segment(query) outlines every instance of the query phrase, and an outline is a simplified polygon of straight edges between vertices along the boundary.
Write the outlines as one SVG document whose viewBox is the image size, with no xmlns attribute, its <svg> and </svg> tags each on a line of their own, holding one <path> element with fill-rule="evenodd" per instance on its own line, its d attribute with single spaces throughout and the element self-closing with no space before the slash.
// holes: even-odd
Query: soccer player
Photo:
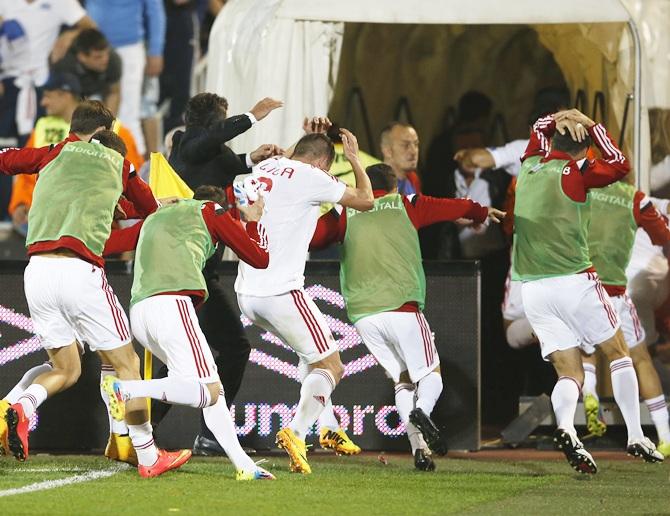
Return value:
<svg viewBox="0 0 670 516">
<path fill-rule="evenodd" d="M 527 317 L 540 342 L 542 356 L 553 364 L 559 377 L 551 397 L 558 428 L 554 435 L 555 443 L 564 453 L 571 466 L 579 472 L 594 474 L 597 470 L 596 463 L 577 437 L 574 425 L 574 416 L 584 377 L 580 349 L 590 355 L 598 346 L 609 360 L 614 396 L 626 423 L 628 434 L 627 451 L 649 462 L 663 461 L 663 457 L 642 431 L 640 424 L 638 383 L 616 312 L 596 273 L 589 256 L 588 233 L 590 208 L 588 194 L 591 189 L 606 186 L 624 177 L 630 169 L 628 161 L 608 135 L 605 128 L 576 110 L 568 110 L 540 119 L 534 124 L 517 183 L 514 213 L 513 280 L 522 280 L 522 297 Z M 595 142 L 604 158 L 584 162 L 591 139 Z"/>
<path fill-rule="evenodd" d="M 219 242 L 228 246 L 243 260 L 253 267 L 266 268 L 269 261 L 267 250 L 261 245 L 256 222 L 262 213 L 262 200 L 249 207 L 238 207 L 247 218 L 246 230 L 220 206 L 227 203 L 224 189 L 204 185 L 198 189 L 193 200 L 181 200 L 160 209 L 146 219 L 141 227 L 136 251 L 130 313 L 132 331 L 136 339 L 168 366 L 168 377 L 149 380 L 123 381 L 110 375 L 105 378 L 101 386 L 109 396 L 111 410 L 116 419 L 121 419 L 127 401 L 148 397 L 169 403 L 186 405 L 202 409 L 206 424 L 235 466 L 239 480 L 274 479 L 273 475 L 256 465 L 239 444 L 212 354 L 197 319 L 194 307 L 207 301 L 208 292 L 202 270 L 208 258 L 213 255 Z M 138 234 L 140 223 L 127 230 Z"/>
<path fill-rule="evenodd" d="M 5 414 L 9 448 L 18 460 L 26 460 L 29 451 L 28 434 L 29 418 L 46 399 L 68 388 L 78 380 L 81 371 L 80 346 L 85 343 L 100 355 L 103 362 L 112 365 L 123 379 L 139 379 L 139 360 L 132 346 L 127 319 L 104 274 L 102 252 L 110 233 L 115 207 L 123 193 L 145 217 L 159 206 L 147 185 L 138 178 L 130 163 L 123 159 L 124 145 L 118 136 L 109 130 L 115 118 L 99 101 L 83 102 L 73 113 L 70 136 L 57 146 L 37 149 L 11 149 L 0 154 L 0 170 L 4 173 L 41 173 L 34 192 L 27 243 L 30 260 L 25 272 L 25 292 L 34 325 L 54 369 L 37 376 Z M 151 477 L 180 466 L 190 458 L 190 451 L 166 452 L 155 447 L 144 400 L 135 400 L 127 414 L 129 433 L 138 457 L 140 476 Z M 99 142 L 88 142 L 94 134 Z"/>
<path fill-rule="evenodd" d="M 637 373 L 640 393 L 648 408 L 659 438 L 657 449 L 665 457 L 670 456 L 670 427 L 669 416 L 660 380 L 645 343 L 645 333 L 634 305 L 627 292 L 627 280 L 625 272 L 630 260 L 638 226 L 645 231 L 654 245 L 664 245 L 670 242 L 670 230 L 667 225 L 667 219 L 657 211 L 651 199 L 630 184 L 620 181 L 607 187 L 591 191 L 591 220 L 599 222 L 590 224 L 588 241 L 591 259 L 618 315 L 625 340 L 630 350 L 630 356 Z M 588 421 L 597 417 L 599 404 L 596 389 L 595 364 L 584 362 L 585 377 L 583 399 Z"/>
<path fill-rule="evenodd" d="M 316 133 L 305 135 L 296 144 L 290 158 L 268 159 L 255 166 L 250 177 L 245 182 L 259 189 L 265 199 L 266 210 L 259 223 L 259 234 L 269 240 L 270 263 L 267 269 L 258 270 L 240 261 L 235 287 L 241 312 L 257 325 L 275 334 L 290 346 L 309 367 L 310 371 L 303 380 L 295 416 L 287 427 L 277 433 L 277 444 L 287 452 L 290 458 L 290 471 L 306 474 L 312 473 L 306 455 L 305 436 L 328 402 L 344 371 L 334 339 L 323 316 L 315 304 L 304 292 L 304 270 L 309 244 L 317 222 L 320 204 L 325 202 L 336 203 L 363 211 L 371 209 L 373 205 L 372 189 L 358 157 L 358 145 L 355 135 L 342 128 L 342 141 L 346 156 L 352 165 L 356 176 L 356 188 L 349 187 L 327 173 L 334 158 L 334 145 L 324 134 Z"/>
<path fill-rule="evenodd" d="M 394 382 L 396 405 L 403 423 L 408 426 L 408 434 L 417 470 L 433 471 L 435 467 L 430 452 L 412 431 L 412 426 L 418 428 L 430 449 L 441 454 L 447 453 L 444 438 L 429 417 L 443 388 L 439 359 L 430 328 L 422 312 L 425 301 L 425 280 L 417 231 L 421 228 L 438 222 L 469 219 L 480 225 L 488 219 L 497 223 L 504 213 L 492 208 L 484 207 L 468 199 L 444 199 L 412 194 L 405 196 L 398 193 L 398 180 L 391 167 L 385 163 L 367 167 L 375 199 L 374 209 L 365 213 L 350 208 L 343 211 L 332 210 L 320 218 L 311 244 L 311 248 L 322 248 L 336 242 L 342 243 L 341 286 L 348 314 L 369 350 Z"/>
</svg>

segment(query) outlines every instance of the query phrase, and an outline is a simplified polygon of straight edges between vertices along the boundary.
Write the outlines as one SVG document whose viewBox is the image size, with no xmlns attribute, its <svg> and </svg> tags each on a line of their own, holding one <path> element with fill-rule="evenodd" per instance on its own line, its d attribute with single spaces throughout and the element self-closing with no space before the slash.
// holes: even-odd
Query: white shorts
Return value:
<svg viewBox="0 0 670 516">
<path fill-rule="evenodd" d="M 402 372 L 407 370 L 413 383 L 417 382 L 434 370 L 440 363 L 432 332 L 423 314 L 419 312 L 385 312 L 365 317 L 356 322 L 355 326 L 363 341 L 374 357 L 396 383 L 398 383 Z"/>
<path fill-rule="evenodd" d="M 280 338 L 299 355 L 300 359 L 309 365 L 321 360 L 337 351 L 337 346 L 325 319 L 313 300 L 301 289 L 274 296 L 262 297 L 237 294 L 238 304 L 241 312 L 255 324 Z"/>
<path fill-rule="evenodd" d="M 645 332 L 637 313 L 635 306 L 627 293 L 622 295 L 610 297 L 612 303 L 618 314 L 625 341 L 629 348 L 633 348 L 645 341 Z"/>
<path fill-rule="evenodd" d="M 510 321 L 515 321 L 526 317 L 521 292 L 522 286 L 522 281 L 512 281 L 509 273 L 505 284 L 505 292 L 502 304 L 502 311 L 503 319 Z"/>
<path fill-rule="evenodd" d="M 145 299 L 132 306 L 130 310 L 131 327 L 136 340 L 168 367 L 168 375 L 197 380 L 202 383 L 212 383 L 220 381 L 211 351 L 204 335 L 199 325 L 196 313 L 190 298 L 186 296 L 168 295 L 157 295 Z"/>
<path fill-rule="evenodd" d="M 92 351 L 107 351 L 119 348 L 129 343 L 131 339 L 127 317 L 117 298 L 108 282 L 103 269 L 79 258 L 32 256 L 24 272 L 24 289 L 35 331 L 45 349 L 54 349 L 64 347 L 77 340 L 80 345 L 87 344 Z"/>
<path fill-rule="evenodd" d="M 596 346 L 613 337 L 620 325 L 617 313 L 595 272 L 583 273 L 522 282 L 522 297 L 527 318 L 540 342 L 542 356 L 546 359 L 552 352 L 578 347 L 588 354 L 594 353 Z"/>
<path fill-rule="evenodd" d="M 629 277 L 627 289 L 627 293 L 634 303 L 642 326 L 650 343 L 656 342 L 659 338 L 659 334 L 656 328 L 655 311 L 661 306 L 668 296 L 668 260 L 662 256 L 655 256 L 649 262 L 645 268 L 639 269 Z"/>
</svg>

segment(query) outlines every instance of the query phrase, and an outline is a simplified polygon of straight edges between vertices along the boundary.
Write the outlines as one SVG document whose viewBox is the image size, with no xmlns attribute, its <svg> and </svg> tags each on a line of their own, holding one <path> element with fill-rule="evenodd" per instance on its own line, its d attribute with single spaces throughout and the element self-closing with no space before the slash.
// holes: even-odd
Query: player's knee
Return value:
<svg viewBox="0 0 670 516">
<path fill-rule="evenodd" d="M 208 389 L 210 397 L 210 402 L 207 406 L 212 406 L 216 404 L 219 398 L 219 394 L 222 389 L 221 383 L 215 382 L 217 383 L 210 383 L 206 385 Z"/>
</svg>

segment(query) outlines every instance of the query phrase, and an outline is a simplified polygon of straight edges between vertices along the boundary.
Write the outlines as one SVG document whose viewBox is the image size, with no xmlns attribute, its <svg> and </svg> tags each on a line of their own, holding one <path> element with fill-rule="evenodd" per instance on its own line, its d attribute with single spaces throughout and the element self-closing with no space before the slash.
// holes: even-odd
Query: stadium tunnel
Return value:
<svg viewBox="0 0 670 516">
<path fill-rule="evenodd" d="M 495 0 L 446 0 L 439 3 L 423 0 L 413 2 L 376 0 L 329 2 L 318 0 L 233 0 L 222 10 L 212 29 L 206 88 L 229 97 L 231 112 L 244 111 L 260 97 L 271 95 L 291 106 L 233 142 L 235 149 L 247 149 L 271 140 L 286 145 L 299 137 L 303 115 L 329 112 L 338 121 L 347 118 L 348 98 L 353 88 L 358 87 L 365 100 L 372 138 L 360 137 L 363 149 L 378 154 L 376 139 L 381 128 L 396 115 L 393 108 L 401 97 L 407 98 L 421 139 L 426 145 L 440 129 L 444 113 L 467 89 L 477 89 L 490 96 L 503 116 L 510 138 L 525 136 L 531 98 L 537 89 L 565 81 L 575 99 L 582 95 L 582 106 L 592 113 L 599 91 L 605 97 L 601 110 L 612 133 L 618 138 L 624 127 L 623 149 L 633 157 L 642 190 L 647 190 L 650 155 L 648 110 L 670 110 L 668 51 L 660 35 L 670 22 L 670 8 L 662 0 L 609 0 L 597 2 L 565 1 L 546 4 L 539 13 L 533 0 L 523 0 L 506 4 L 503 11 Z M 351 128 L 360 135 L 366 135 L 365 123 L 357 115 Z"/>
</svg>

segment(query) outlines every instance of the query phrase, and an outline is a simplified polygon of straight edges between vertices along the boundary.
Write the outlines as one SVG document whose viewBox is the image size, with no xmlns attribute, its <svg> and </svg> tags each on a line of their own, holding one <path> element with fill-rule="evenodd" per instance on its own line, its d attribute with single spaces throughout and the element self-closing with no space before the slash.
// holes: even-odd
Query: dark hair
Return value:
<svg viewBox="0 0 670 516">
<path fill-rule="evenodd" d="M 582 142 L 578 142 L 572 139 L 570 133 L 566 130 L 565 134 L 561 135 L 557 130 L 551 140 L 551 146 L 552 150 L 562 151 L 574 156 L 587 149 L 591 146 L 592 140 L 590 136 L 587 136 Z"/>
<path fill-rule="evenodd" d="M 383 128 L 380 134 L 380 145 L 384 145 L 384 141 L 395 127 L 412 128 L 414 127 L 409 123 L 397 121 L 392 121 Z"/>
<path fill-rule="evenodd" d="M 327 131 L 327 135 L 333 143 L 342 143 L 342 139 L 340 131 L 341 127 L 337 122 L 332 122 L 331 127 Z"/>
<path fill-rule="evenodd" d="M 228 204 L 226 195 L 225 190 L 219 187 L 214 186 L 210 185 L 202 185 L 195 189 L 193 198 L 197 200 L 210 200 L 215 202 L 224 207 Z"/>
<path fill-rule="evenodd" d="M 530 126 L 538 119 L 542 117 L 556 112 L 562 109 L 566 109 L 571 105 L 570 98 L 570 94 L 567 88 L 563 87 L 546 87 L 541 89 L 536 93 L 533 104 L 531 115 L 529 121 Z"/>
<path fill-rule="evenodd" d="M 72 44 L 72 46 L 75 52 L 81 52 L 87 54 L 93 51 L 99 51 L 109 49 L 109 43 L 103 33 L 97 29 L 90 28 L 83 30 L 77 35 Z"/>
<path fill-rule="evenodd" d="M 373 190 L 383 190 L 388 192 L 391 191 L 397 187 L 397 179 L 391 166 L 383 163 L 371 165 L 366 168 L 366 172 L 370 180 Z"/>
<path fill-rule="evenodd" d="M 457 118 L 456 123 L 463 123 L 472 122 L 484 117 L 488 117 L 491 113 L 493 106 L 491 99 L 486 95 L 478 91 L 470 90 L 462 95 L 458 101 Z"/>
<path fill-rule="evenodd" d="M 200 93 L 190 98 L 185 108 L 184 119 L 186 127 L 208 127 L 215 121 L 219 119 L 221 111 L 225 114 L 228 108 L 228 103 L 225 98 L 213 93 Z"/>
<path fill-rule="evenodd" d="M 110 130 L 100 130 L 91 137 L 91 142 L 96 141 L 106 147 L 116 151 L 125 158 L 127 151 L 126 145 L 119 135 Z"/>
<path fill-rule="evenodd" d="M 113 123 L 115 118 L 111 111 L 101 102 L 96 100 L 86 100 L 78 105 L 73 114 L 70 128 L 71 132 L 83 134 L 92 134 L 97 128 L 102 127 L 106 129 L 111 129 Z"/>
<path fill-rule="evenodd" d="M 301 156 L 311 158 L 317 158 L 326 157 L 330 166 L 335 156 L 335 152 L 333 143 L 326 135 L 318 133 L 313 133 L 302 136 L 295 147 L 293 156 Z"/>
</svg>

